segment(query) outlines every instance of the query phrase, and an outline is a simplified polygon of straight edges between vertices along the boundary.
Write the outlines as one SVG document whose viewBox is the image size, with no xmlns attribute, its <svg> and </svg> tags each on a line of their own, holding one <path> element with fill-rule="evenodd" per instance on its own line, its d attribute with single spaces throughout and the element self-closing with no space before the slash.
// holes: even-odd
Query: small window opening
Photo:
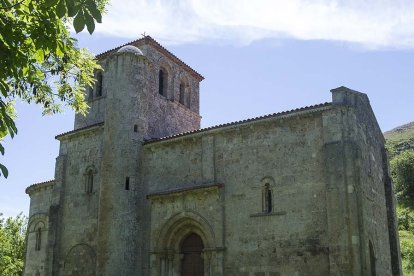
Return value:
<svg viewBox="0 0 414 276">
<path fill-rule="evenodd" d="M 40 251 L 41 247 L 41 228 L 39 227 L 36 231 L 36 238 L 35 249 L 36 251 Z"/>
<path fill-rule="evenodd" d="M 369 246 L 370 260 L 371 276 L 376 276 L 376 259 L 374 251 L 372 242 L 370 240 L 369 242 Z"/>
<path fill-rule="evenodd" d="M 185 104 L 189 109 L 190 107 L 191 98 L 190 95 L 190 91 L 186 91 L 186 97 L 185 95 L 186 99 L 185 102 L 187 103 Z"/>
<path fill-rule="evenodd" d="M 136 125 L 134 125 L 134 132 L 137 132 L 138 130 L 138 126 Z"/>
<path fill-rule="evenodd" d="M 182 83 L 180 84 L 179 93 L 179 102 L 184 105 L 185 97 L 185 87 L 184 83 Z"/>
<path fill-rule="evenodd" d="M 125 186 L 125 190 L 129 190 L 130 188 L 130 178 L 128 177 L 126 177 Z"/>
<path fill-rule="evenodd" d="M 88 172 L 87 178 L 86 189 L 86 193 L 91 194 L 93 191 L 93 185 L 94 179 L 93 172 L 92 170 Z"/>
<path fill-rule="evenodd" d="M 97 79 L 96 82 L 96 96 L 98 97 L 102 96 L 102 85 L 103 79 L 102 72 L 100 71 L 98 71 L 96 79 Z"/>
<path fill-rule="evenodd" d="M 265 184 L 264 195 L 264 212 L 269 213 L 273 212 L 272 211 L 272 191 L 271 191 L 269 183 L 267 183 Z"/>
<path fill-rule="evenodd" d="M 161 68 L 159 71 L 159 94 L 166 96 L 165 95 L 165 86 L 164 88 L 165 74 L 164 72 Z"/>
<path fill-rule="evenodd" d="M 93 99 L 93 89 L 94 88 L 90 87 L 88 89 L 88 99 L 89 101 Z"/>
</svg>

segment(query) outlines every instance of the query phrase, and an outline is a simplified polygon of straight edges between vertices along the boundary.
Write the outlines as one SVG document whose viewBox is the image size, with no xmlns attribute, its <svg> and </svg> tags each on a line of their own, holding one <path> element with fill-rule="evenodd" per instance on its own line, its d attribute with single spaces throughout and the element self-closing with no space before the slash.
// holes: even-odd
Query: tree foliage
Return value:
<svg viewBox="0 0 414 276">
<path fill-rule="evenodd" d="M 10 276 L 21 275 L 23 270 L 25 250 L 25 241 L 27 221 L 26 217 L 19 215 L 15 218 L 10 217 L 6 219 L 2 218 L 2 214 L 0 212 L 0 275 L 6 276 Z"/>
<path fill-rule="evenodd" d="M 390 163 L 391 167 L 391 172 L 393 180 L 395 184 L 396 191 L 398 199 L 403 202 L 409 204 L 414 203 L 414 151 L 405 151 L 398 155 L 393 158 Z"/>
<path fill-rule="evenodd" d="M 72 24 L 76 32 L 80 32 L 86 27 L 90 34 L 95 30 L 95 22 L 101 22 L 101 14 L 108 0 L 0 0 L 0 141 L 0 154 L 4 156 L 4 147 L 1 142 L 6 135 L 13 136 L 18 132 L 14 121 L 15 116 L 13 101 L 18 98 L 28 103 L 35 103 L 43 106 L 43 114 L 51 114 L 61 111 L 61 104 L 67 104 L 77 112 L 85 113 L 87 109 L 84 95 L 85 87 L 92 85 L 94 81 L 93 77 L 94 71 L 99 68 L 93 56 L 84 49 L 78 49 L 76 40 L 70 36 L 70 28 Z M 8 172 L 5 166 L 0 163 L 0 175 L 7 177 Z"/>
</svg>

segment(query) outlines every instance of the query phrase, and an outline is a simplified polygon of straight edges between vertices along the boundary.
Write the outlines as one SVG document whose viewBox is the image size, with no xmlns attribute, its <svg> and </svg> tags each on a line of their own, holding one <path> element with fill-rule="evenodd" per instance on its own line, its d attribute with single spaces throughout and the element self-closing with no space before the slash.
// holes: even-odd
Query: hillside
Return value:
<svg viewBox="0 0 414 276">
<path fill-rule="evenodd" d="M 399 223 L 399 227 L 400 245 L 404 275 L 410 276 L 414 276 L 414 215 L 413 202 L 407 205 L 401 199 L 397 207 L 397 215 Z M 389 152 L 391 171 L 394 184 L 398 184 L 398 177 L 401 172 L 397 167 L 404 162 L 393 162 L 406 157 L 403 152 L 414 151 L 414 122 L 412 122 L 393 129 L 384 133 L 384 136 L 386 140 L 386 145 Z M 404 170 L 406 174 L 413 171 L 413 168 Z M 400 196 L 397 192 L 397 198 Z"/>
<path fill-rule="evenodd" d="M 384 135 L 391 158 L 396 154 L 400 153 L 406 150 L 414 150 L 414 122 L 410 122 L 410 123 L 397 127 L 391 130 L 384 133 Z"/>
</svg>

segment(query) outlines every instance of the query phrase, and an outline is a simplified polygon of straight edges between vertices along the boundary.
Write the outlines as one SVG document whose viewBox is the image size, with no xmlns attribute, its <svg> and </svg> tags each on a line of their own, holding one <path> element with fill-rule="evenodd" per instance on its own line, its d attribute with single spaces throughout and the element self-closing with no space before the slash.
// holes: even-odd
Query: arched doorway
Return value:
<svg viewBox="0 0 414 276">
<path fill-rule="evenodd" d="M 182 261 L 181 272 L 181 276 L 204 276 L 204 262 L 201 255 L 204 248 L 203 242 L 201 238 L 196 233 L 192 233 L 186 237 L 181 243 L 180 252 L 183 256 Z"/>
</svg>

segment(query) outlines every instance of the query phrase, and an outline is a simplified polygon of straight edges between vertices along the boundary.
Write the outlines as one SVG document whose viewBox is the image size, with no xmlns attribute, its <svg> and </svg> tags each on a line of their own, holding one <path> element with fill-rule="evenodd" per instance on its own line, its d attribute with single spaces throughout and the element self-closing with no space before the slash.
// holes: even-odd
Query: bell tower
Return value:
<svg viewBox="0 0 414 276">
<path fill-rule="evenodd" d="M 76 117 L 75 128 L 80 128 L 103 122 L 102 151 L 100 169 L 101 179 L 99 195 L 96 271 L 98 275 L 133 275 L 142 269 L 142 265 L 146 263 L 143 259 L 142 248 L 146 245 L 143 234 L 148 224 L 144 211 L 146 202 L 145 197 L 146 188 L 141 186 L 141 168 L 140 164 L 142 143 L 146 140 L 194 130 L 200 128 L 199 103 L 199 83 L 200 79 L 189 73 L 188 66 L 181 64 L 178 59 L 150 38 L 147 37 L 141 40 L 140 48 L 133 45 L 126 45 L 100 59 L 103 69 L 90 96 L 91 109 L 86 117 Z"/>
</svg>

